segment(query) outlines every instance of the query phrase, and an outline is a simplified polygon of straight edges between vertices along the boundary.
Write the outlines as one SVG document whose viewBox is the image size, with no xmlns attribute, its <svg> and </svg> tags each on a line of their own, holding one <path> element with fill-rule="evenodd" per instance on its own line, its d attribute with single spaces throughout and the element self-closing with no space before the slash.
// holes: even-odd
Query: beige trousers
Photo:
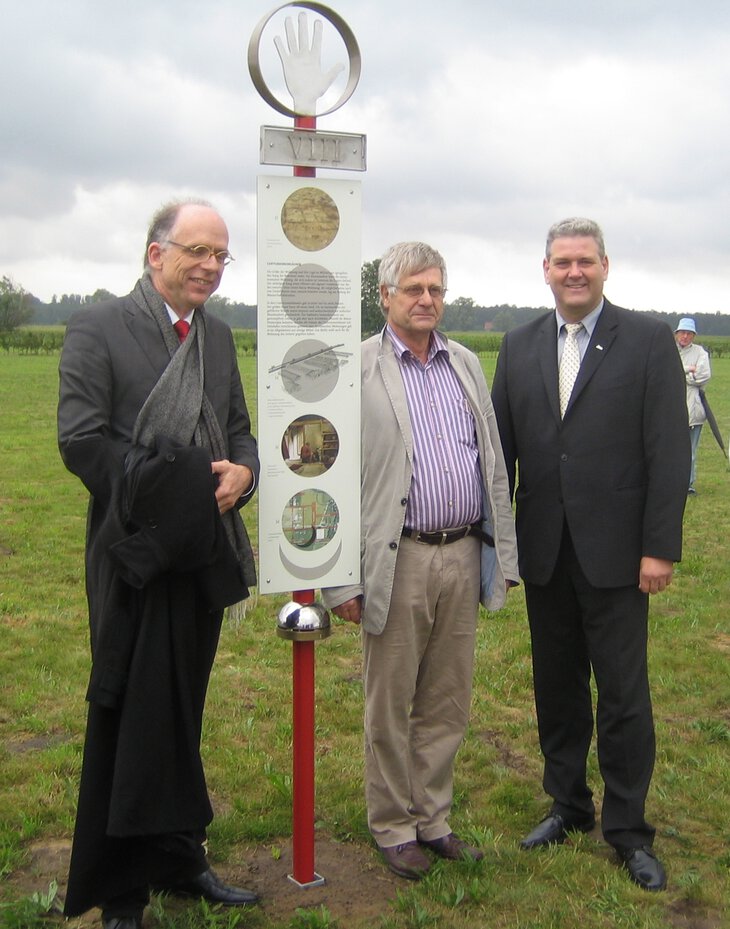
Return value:
<svg viewBox="0 0 730 929">
<path fill-rule="evenodd" d="M 365 788 L 369 828 L 378 845 L 385 848 L 417 839 L 434 840 L 451 832 L 448 822 L 453 793 L 453 763 L 468 723 L 472 682 L 476 624 L 480 585 L 480 541 L 472 536 L 438 548 L 404 538 L 400 541 L 392 596 L 386 627 L 380 636 L 363 632 L 363 674 L 365 698 Z"/>
</svg>

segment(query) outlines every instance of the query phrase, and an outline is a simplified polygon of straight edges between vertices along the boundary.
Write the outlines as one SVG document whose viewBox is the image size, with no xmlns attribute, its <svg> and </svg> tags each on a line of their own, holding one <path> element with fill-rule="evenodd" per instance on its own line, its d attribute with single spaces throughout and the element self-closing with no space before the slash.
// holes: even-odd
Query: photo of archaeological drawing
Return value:
<svg viewBox="0 0 730 929">
<path fill-rule="evenodd" d="M 285 537 L 294 547 L 303 550 L 314 551 L 328 544 L 336 533 L 339 523 L 339 510 L 333 498 L 324 491 L 310 488 L 292 496 L 287 503 L 282 514 L 282 526 Z"/>
</svg>

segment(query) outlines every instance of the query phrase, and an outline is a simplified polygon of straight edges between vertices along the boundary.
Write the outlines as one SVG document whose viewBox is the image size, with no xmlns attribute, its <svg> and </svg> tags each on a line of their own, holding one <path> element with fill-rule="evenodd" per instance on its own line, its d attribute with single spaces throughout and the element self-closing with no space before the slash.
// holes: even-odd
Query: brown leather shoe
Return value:
<svg viewBox="0 0 730 929">
<path fill-rule="evenodd" d="M 420 880 L 428 871 L 430 867 L 430 862 L 419 847 L 418 842 L 412 841 L 394 846 L 386 847 L 378 846 L 389 869 L 399 876 L 411 880 Z"/>
<path fill-rule="evenodd" d="M 420 844 L 424 845 L 440 857 L 451 860 L 462 860 L 465 858 L 477 861 L 484 859 L 484 853 L 479 849 L 468 844 L 452 832 L 444 836 L 434 840 L 420 840 Z"/>
</svg>

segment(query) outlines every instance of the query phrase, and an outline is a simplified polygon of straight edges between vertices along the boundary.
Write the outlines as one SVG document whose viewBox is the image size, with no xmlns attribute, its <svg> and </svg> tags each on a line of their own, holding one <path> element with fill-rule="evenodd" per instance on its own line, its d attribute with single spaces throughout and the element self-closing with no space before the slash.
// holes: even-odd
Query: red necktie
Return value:
<svg viewBox="0 0 730 929">
<path fill-rule="evenodd" d="M 190 323 L 181 319 L 174 323 L 174 327 L 178 335 L 179 341 L 182 343 L 188 335 L 190 328 Z"/>
</svg>

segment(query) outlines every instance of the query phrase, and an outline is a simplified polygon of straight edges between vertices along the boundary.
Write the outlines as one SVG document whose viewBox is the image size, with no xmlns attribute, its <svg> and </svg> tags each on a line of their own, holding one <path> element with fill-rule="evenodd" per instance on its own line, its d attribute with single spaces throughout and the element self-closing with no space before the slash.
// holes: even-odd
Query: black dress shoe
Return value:
<svg viewBox="0 0 730 929">
<path fill-rule="evenodd" d="M 661 863 L 648 845 L 634 848 L 617 848 L 616 851 L 623 863 L 624 868 L 628 871 L 631 880 L 644 890 L 651 891 L 660 891 L 666 888 L 667 882 L 665 871 Z"/>
<path fill-rule="evenodd" d="M 103 919 L 102 923 L 103 929 L 142 929 L 142 921 L 141 917 L 135 916 L 127 916 L 123 917 L 114 917 L 107 919 Z"/>
<path fill-rule="evenodd" d="M 241 906 L 258 902 L 259 898 L 255 892 L 245 889 L 225 884 L 213 870 L 209 868 L 196 877 L 168 889 L 171 893 L 184 896 L 193 896 L 203 898 L 209 902 L 229 906 Z"/>
<path fill-rule="evenodd" d="M 590 832 L 594 827 L 596 820 L 592 819 L 581 822 L 567 822 L 560 814 L 553 813 L 548 816 L 520 842 L 520 846 L 523 850 L 563 843 L 570 831 Z"/>
</svg>

